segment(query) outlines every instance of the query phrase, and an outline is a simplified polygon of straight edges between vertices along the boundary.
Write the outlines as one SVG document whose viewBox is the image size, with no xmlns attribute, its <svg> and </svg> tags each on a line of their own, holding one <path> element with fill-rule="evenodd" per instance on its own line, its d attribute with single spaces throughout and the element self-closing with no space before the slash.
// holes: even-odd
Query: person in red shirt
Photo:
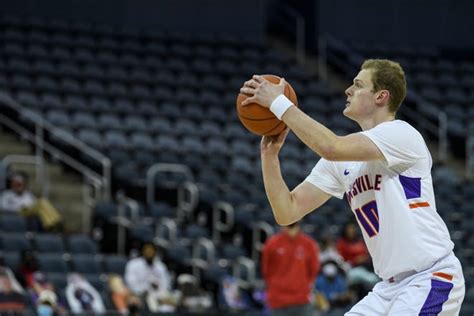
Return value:
<svg viewBox="0 0 474 316">
<path fill-rule="evenodd" d="M 364 242 L 357 234 L 357 229 L 356 225 L 352 222 L 347 222 L 343 227 L 341 236 L 338 240 L 336 246 L 338 253 L 343 257 L 344 261 L 348 263 L 354 267 L 356 266 L 370 264 L 370 259 L 368 251 Z"/>
<path fill-rule="evenodd" d="M 313 314 L 312 306 L 309 304 L 312 290 L 314 283 L 320 268 L 319 255 L 319 248 L 316 242 L 312 238 L 301 231 L 299 223 L 295 223 L 282 228 L 281 232 L 269 238 L 265 243 L 262 253 L 261 267 L 263 277 L 266 283 L 267 289 L 267 301 L 271 311 L 271 316 L 283 316 L 287 315 L 296 316 L 309 316 Z"/>
</svg>

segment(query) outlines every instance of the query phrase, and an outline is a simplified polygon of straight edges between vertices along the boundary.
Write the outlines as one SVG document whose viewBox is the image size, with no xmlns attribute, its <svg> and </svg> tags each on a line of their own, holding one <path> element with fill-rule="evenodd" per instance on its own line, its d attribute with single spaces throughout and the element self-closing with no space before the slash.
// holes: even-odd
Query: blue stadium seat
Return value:
<svg viewBox="0 0 474 316">
<path fill-rule="evenodd" d="M 16 251 L 31 250 L 32 248 L 30 243 L 23 233 L 3 233 L 3 231 L 1 235 L 0 233 L 0 249 L 4 251 Z"/>
<path fill-rule="evenodd" d="M 63 258 L 63 254 L 49 253 L 47 254 L 43 254 L 40 256 L 38 256 L 39 267 L 42 272 L 47 272 L 47 273 L 51 272 L 58 273 L 65 273 L 69 272 L 69 268 L 67 264 Z"/>
<path fill-rule="evenodd" d="M 104 272 L 111 273 L 115 273 L 121 276 L 124 276 L 125 268 L 128 261 L 128 260 L 125 256 L 119 255 L 107 255 L 103 257 L 104 265 Z"/>
<path fill-rule="evenodd" d="M 36 234 L 34 240 L 35 244 L 35 248 L 38 252 L 43 253 L 64 253 L 65 251 L 64 243 L 60 235 L 54 234 Z"/>
<path fill-rule="evenodd" d="M 10 214 L 5 212 L 1 212 L 0 215 L 0 231 L 2 232 L 21 233 L 26 232 L 27 228 L 27 226 L 26 221 L 24 217 L 18 214 L 13 214 L 15 213 Z"/>
<path fill-rule="evenodd" d="M 102 268 L 99 259 L 93 255 L 89 254 L 75 254 L 71 256 L 71 260 L 73 265 L 73 270 L 82 274 L 98 274 L 102 273 Z"/>
<path fill-rule="evenodd" d="M 69 251 L 73 254 L 88 254 L 92 255 L 97 253 L 98 249 L 96 242 L 92 240 L 89 236 L 80 234 L 78 235 L 73 235 L 68 237 L 68 239 Z"/>
</svg>

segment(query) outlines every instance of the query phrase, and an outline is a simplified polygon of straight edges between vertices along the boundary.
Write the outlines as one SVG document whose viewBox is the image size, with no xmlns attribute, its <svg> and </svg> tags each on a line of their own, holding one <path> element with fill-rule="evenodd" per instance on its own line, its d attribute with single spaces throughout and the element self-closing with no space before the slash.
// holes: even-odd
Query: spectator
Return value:
<svg viewBox="0 0 474 316">
<path fill-rule="evenodd" d="M 26 310 L 25 300 L 23 295 L 24 291 L 18 282 L 15 278 L 11 270 L 7 267 L 3 266 L 3 259 L 0 262 L 0 315 L 8 312 L 8 315 L 12 315 L 21 314 Z"/>
<path fill-rule="evenodd" d="M 361 265 L 365 265 L 370 264 L 370 259 L 368 251 L 364 242 L 357 233 L 357 228 L 353 222 L 347 222 L 343 227 L 341 236 L 337 242 L 337 249 L 339 253 L 347 263 L 349 263 L 352 267 Z"/>
<path fill-rule="evenodd" d="M 56 315 L 60 315 L 64 314 L 66 310 L 64 302 L 58 302 L 57 295 L 56 296 L 54 285 L 48 281 L 44 273 L 37 271 L 32 274 L 31 280 L 31 284 L 29 286 L 29 290 L 31 301 L 37 308 L 37 310 L 41 310 L 44 315 L 49 315 L 48 311 Z"/>
<path fill-rule="evenodd" d="M 24 250 L 21 254 L 21 259 L 19 267 L 20 275 L 20 281 L 24 287 L 28 288 L 32 288 L 34 280 L 33 277 L 34 273 L 39 271 L 38 262 L 34 254 L 31 250 Z"/>
<path fill-rule="evenodd" d="M 68 283 L 66 289 L 66 296 L 68 304 L 70 308 L 72 313 L 86 313 L 88 312 L 99 313 L 101 314 L 105 312 L 105 307 L 101 297 L 95 288 L 83 277 L 77 273 L 72 273 L 68 275 Z"/>
<path fill-rule="evenodd" d="M 241 289 L 235 278 L 231 276 L 226 276 L 222 278 L 218 294 L 218 303 L 221 308 L 236 310 L 248 310 L 251 306 L 250 299 L 247 293 Z"/>
<path fill-rule="evenodd" d="M 209 294 L 207 293 L 198 286 L 196 278 L 192 275 L 188 274 L 182 274 L 177 278 L 178 289 L 181 295 L 178 308 L 179 312 L 188 312 L 197 313 L 202 312 L 212 307 L 212 300 Z"/>
<path fill-rule="evenodd" d="M 366 294 L 379 280 L 375 273 L 371 272 L 372 268 L 371 260 L 364 242 L 358 235 L 356 225 L 352 222 L 348 222 L 343 227 L 341 237 L 337 242 L 337 249 L 346 262 L 350 264 L 351 268 L 347 273 L 348 282 L 352 288 L 358 292 L 359 298 L 363 298 Z"/>
<path fill-rule="evenodd" d="M 332 261 L 336 263 L 338 267 L 346 272 L 351 268 L 350 264 L 346 263 L 343 258 L 339 253 L 336 248 L 335 243 L 333 237 L 331 233 L 324 234 L 320 243 L 320 261 L 322 266 L 327 262 Z"/>
<path fill-rule="evenodd" d="M 125 285 L 123 281 L 122 277 L 116 274 L 111 274 L 108 279 L 108 284 L 111 295 L 112 300 L 115 307 L 117 311 L 123 314 L 133 315 L 134 314 L 139 314 L 141 306 L 141 302 L 139 297 L 133 294 Z"/>
<path fill-rule="evenodd" d="M 29 218 L 29 228 L 35 230 L 40 230 L 40 228 L 47 230 L 52 230 L 57 228 L 61 223 L 61 216 L 58 211 L 54 208 L 49 201 L 43 198 L 37 199 L 27 188 L 27 183 L 25 174 L 19 172 L 15 172 L 9 178 L 9 188 L 2 193 L 1 198 L 1 209 L 5 211 L 20 213 L 28 218 Z"/>
<path fill-rule="evenodd" d="M 153 312 L 162 311 L 173 311 L 177 304 L 177 298 L 175 294 L 171 292 L 171 282 L 169 273 L 166 267 L 157 255 L 157 248 L 153 243 L 147 242 L 142 247 L 142 256 L 132 259 L 127 263 L 125 271 L 125 279 L 126 283 L 132 292 L 139 296 L 143 296 L 149 309 Z"/>
<path fill-rule="evenodd" d="M 348 290 L 347 282 L 344 275 L 339 268 L 336 262 L 328 261 L 322 266 L 321 273 L 317 279 L 316 286 L 317 292 L 323 295 L 325 299 L 331 307 L 340 307 L 347 306 L 351 302 L 353 298 L 351 294 Z"/>
<path fill-rule="evenodd" d="M 301 231 L 298 222 L 282 228 L 282 231 L 266 241 L 262 254 L 262 274 L 267 286 L 267 298 L 269 307 L 271 311 L 271 315 L 284 315 L 299 316 L 312 315 L 312 308 L 310 304 L 310 298 L 314 283 L 319 270 L 319 249 L 315 241 L 310 237 Z"/>
</svg>

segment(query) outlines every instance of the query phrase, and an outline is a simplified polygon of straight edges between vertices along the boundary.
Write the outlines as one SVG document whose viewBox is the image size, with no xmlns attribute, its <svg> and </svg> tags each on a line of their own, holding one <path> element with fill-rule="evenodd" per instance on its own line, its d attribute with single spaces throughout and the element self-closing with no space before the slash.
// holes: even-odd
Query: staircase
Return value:
<svg viewBox="0 0 474 316">
<path fill-rule="evenodd" d="M 66 169 L 58 162 L 45 160 L 45 165 L 46 179 L 49 179 L 49 190 L 48 199 L 63 216 L 65 232 L 87 232 L 91 215 L 90 207 L 86 206 L 83 199 L 84 191 L 87 187 L 83 185 L 82 177 L 78 174 Z M 28 143 L 22 140 L 16 136 L 0 128 L 0 160 L 9 155 L 34 155 L 34 148 Z M 36 166 L 29 164 L 11 163 L 9 169 L 14 170 L 23 171 L 29 175 L 28 187 L 37 197 L 41 197 L 44 184 L 36 180 Z"/>
</svg>

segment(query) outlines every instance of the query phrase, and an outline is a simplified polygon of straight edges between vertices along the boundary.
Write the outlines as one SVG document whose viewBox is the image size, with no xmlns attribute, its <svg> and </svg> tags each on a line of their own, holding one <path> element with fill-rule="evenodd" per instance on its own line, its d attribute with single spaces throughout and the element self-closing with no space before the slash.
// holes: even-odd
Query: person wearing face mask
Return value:
<svg viewBox="0 0 474 316">
<path fill-rule="evenodd" d="M 167 268 L 163 262 L 159 259 L 156 246 L 152 243 L 146 241 L 141 248 L 141 256 L 130 260 L 126 265 L 125 274 L 125 281 L 130 290 L 136 295 L 144 297 L 150 311 L 172 311 L 176 305 L 177 301 L 171 291 L 171 279 Z"/>
<path fill-rule="evenodd" d="M 351 303 L 353 298 L 352 294 L 348 290 L 348 285 L 343 273 L 342 273 L 336 262 L 332 261 L 328 261 L 322 266 L 321 273 L 317 279 L 316 284 L 316 288 L 317 292 L 321 294 L 330 306 L 335 307 L 335 306 L 340 307 L 346 306 Z"/>
<path fill-rule="evenodd" d="M 311 294 L 314 282 L 319 271 L 319 247 L 312 238 L 301 231 L 299 221 L 283 228 L 281 232 L 269 238 L 265 243 L 262 253 L 262 258 L 261 262 L 262 274 L 266 284 L 267 290 L 267 302 L 269 306 L 271 316 L 309 316 L 313 314 L 313 309 L 310 303 Z"/>
</svg>

